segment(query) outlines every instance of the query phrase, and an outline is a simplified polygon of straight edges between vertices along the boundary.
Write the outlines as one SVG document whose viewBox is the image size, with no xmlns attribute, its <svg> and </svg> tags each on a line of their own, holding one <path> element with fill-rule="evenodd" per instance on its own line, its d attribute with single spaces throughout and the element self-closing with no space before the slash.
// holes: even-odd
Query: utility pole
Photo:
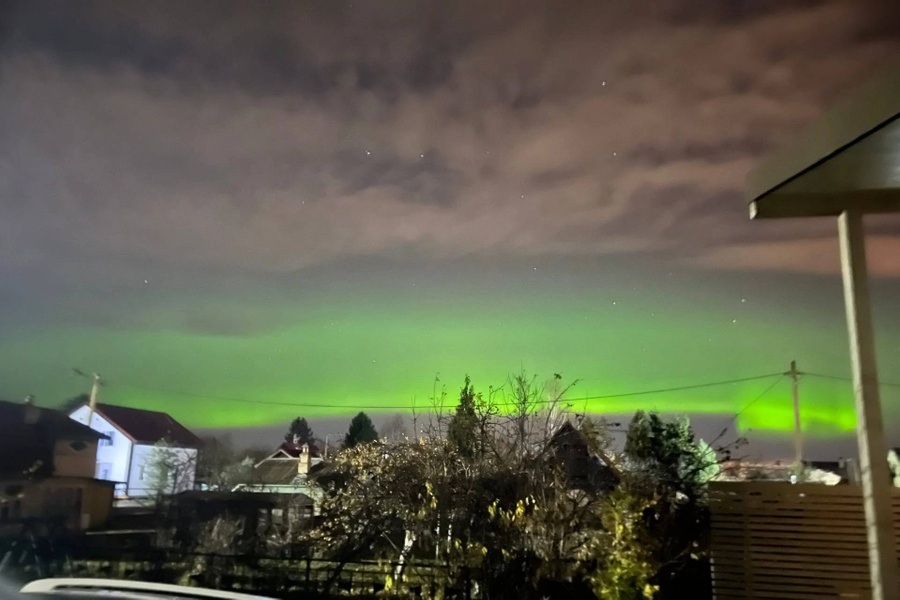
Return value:
<svg viewBox="0 0 900 600">
<path fill-rule="evenodd" d="M 101 380 L 99 373 L 92 373 L 92 386 L 89 403 L 89 410 L 86 424 L 89 428 L 91 425 L 92 417 L 96 409 L 97 402 Z"/>
<path fill-rule="evenodd" d="M 89 409 L 86 421 L 84 424 L 90 427 L 93 414 L 96 410 L 97 401 L 99 393 L 99 389 L 103 382 L 99 374 L 95 372 L 89 375 L 77 368 L 73 368 L 74 373 L 79 376 L 91 379 L 92 381 L 92 387 L 89 400 Z"/>
<path fill-rule="evenodd" d="M 794 439 L 795 461 L 795 471 L 799 481 L 802 476 L 803 470 L 803 444 L 799 402 L 799 373 L 796 365 L 796 361 L 792 360 L 790 364 L 790 369 L 787 375 L 791 377 L 794 422 Z"/>
<path fill-rule="evenodd" d="M 329 442 L 330 437 L 334 436 L 339 438 L 341 434 L 337 433 L 328 433 L 325 437 L 325 443 L 323 453 L 323 460 L 327 460 L 328 456 L 328 452 L 330 447 Z"/>
</svg>

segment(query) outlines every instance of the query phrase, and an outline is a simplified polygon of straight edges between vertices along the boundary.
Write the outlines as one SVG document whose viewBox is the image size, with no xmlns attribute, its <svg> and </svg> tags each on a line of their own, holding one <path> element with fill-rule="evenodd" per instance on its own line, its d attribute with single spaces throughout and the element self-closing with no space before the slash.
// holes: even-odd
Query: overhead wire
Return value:
<svg viewBox="0 0 900 600">
<path fill-rule="evenodd" d="M 386 405 L 351 405 L 336 403 L 299 403 L 241 398 L 183 392 L 153 387 L 123 383 L 115 383 L 111 386 L 126 387 L 186 398 L 195 398 L 209 400 L 234 402 L 263 405 L 286 406 L 304 408 L 333 408 L 338 407 L 355 409 L 378 410 L 410 410 L 412 406 Z M 549 404 L 554 403 L 567 404 L 582 401 L 604 400 L 667 393 L 727 385 L 769 378 L 778 375 L 784 375 L 780 372 L 748 377 L 663 388 L 572 398 L 551 399 L 534 401 L 530 404 Z M 499 402 L 495 406 L 515 406 L 516 402 Z M 448 406 L 449 410 L 456 406 Z"/>
<path fill-rule="evenodd" d="M 785 380 L 785 373 L 779 373 L 777 378 L 766 388 L 759 394 L 743 406 L 742 408 L 726 421 L 720 434 L 717 436 L 716 441 L 722 438 L 728 430 L 746 410 L 766 396 L 780 383 Z"/>
<path fill-rule="evenodd" d="M 841 381 L 852 382 L 853 380 L 851 377 L 837 376 L 803 371 L 799 374 L 813 377 Z M 879 381 L 879 386 L 896 387 L 900 387 L 900 383 L 894 382 Z"/>
</svg>

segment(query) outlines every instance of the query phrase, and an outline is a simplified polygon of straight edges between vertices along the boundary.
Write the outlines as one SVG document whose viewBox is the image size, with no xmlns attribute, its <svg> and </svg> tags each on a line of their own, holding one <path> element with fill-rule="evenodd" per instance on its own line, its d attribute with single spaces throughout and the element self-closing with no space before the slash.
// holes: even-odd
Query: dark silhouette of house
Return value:
<svg viewBox="0 0 900 600">
<path fill-rule="evenodd" d="M 562 463 L 570 488 L 598 492 L 608 492 L 614 490 L 619 480 L 616 468 L 599 448 L 593 448 L 580 429 L 570 422 L 566 422 L 554 434 L 549 443 L 553 453 L 558 461 Z"/>
<path fill-rule="evenodd" d="M 71 420 L 63 412 L 35 406 L 32 402 L 18 403 L 0 401 L 0 533 L 14 534 L 26 527 L 39 530 L 58 528 L 73 530 L 92 528 L 102 524 L 110 515 L 113 495 L 113 484 L 93 478 L 98 440 L 105 440 L 106 436 Z"/>
</svg>

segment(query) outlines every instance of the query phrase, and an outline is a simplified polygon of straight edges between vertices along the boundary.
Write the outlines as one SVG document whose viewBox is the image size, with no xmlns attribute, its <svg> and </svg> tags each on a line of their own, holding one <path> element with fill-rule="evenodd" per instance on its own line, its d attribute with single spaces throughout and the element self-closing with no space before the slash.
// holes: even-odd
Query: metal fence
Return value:
<svg viewBox="0 0 900 600">
<path fill-rule="evenodd" d="M 94 577 L 136 580 L 225 589 L 281 598 L 335 598 L 340 597 L 369 598 L 389 596 L 406 598 L 429 597 L 469 600 L 477 586 L 470 570 L 463 568 L 453 569 L 436 562 L 408 562 L 402 565 L 402 587 L 389 594 L 389 579 L 396 577 L 401 567 L 400 563 L 362 560 L 344 562 L 307 558 L 291 558 L 188 552 L 173 550 L 145 550 L 113 553 L 93 550 L 72 552 L 61 545 L 47 546 L 41 539 L 36 544 L 26 547 L 22 553 L 9 555 L 3 569 L 4 575 L 22 582 L 42 577 Z"/>
</svg>

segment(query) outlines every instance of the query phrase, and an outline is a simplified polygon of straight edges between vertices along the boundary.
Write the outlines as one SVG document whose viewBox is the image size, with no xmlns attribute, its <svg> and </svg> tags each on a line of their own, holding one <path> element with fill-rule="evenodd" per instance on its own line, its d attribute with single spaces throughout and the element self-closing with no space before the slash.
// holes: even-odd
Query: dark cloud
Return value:
<svg viewBox="0 0 900 600">
<path fill-rule="evenodd" d="M 476 3 L 432 4 L 345 2 L 277 3 L 7 3 L 0 70 L 0 269 L 66 281 L 98 278 L 111 285 L 147 272 L 287 273 L 366 255 L 425 261 L 492 256 L 651 254 L 727 268 L 728 240 L 743 246 L 797 238 L 816 246 L 822 225 L 789 223 L 763 227 L 746 223 L 741 190 L 746 173 L 756 160 L 813 119 L 841 92 L 861 82 L 882 61 L 898 53 L 900 24 L 875 2 L 732 2 L 683 0 L 658 3 L 606 2 L 498 2 L 491 12 Z M 764 268 L 804 268 L 791 261 L 798 254 L 770 253 Z M 216 330 L 228 327 L 192 321 L 187 326 Z"/>
</svg>

